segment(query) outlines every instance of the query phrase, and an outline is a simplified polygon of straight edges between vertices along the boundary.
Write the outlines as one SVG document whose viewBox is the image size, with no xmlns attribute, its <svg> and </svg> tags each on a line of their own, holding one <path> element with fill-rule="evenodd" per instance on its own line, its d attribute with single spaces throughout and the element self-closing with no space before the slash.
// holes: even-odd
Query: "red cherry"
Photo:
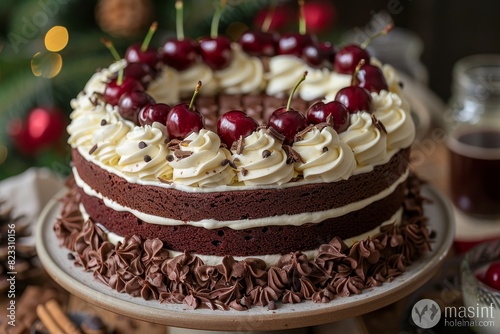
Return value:
<svg viewBox="0 0 500 334">
<path fill-rule="evenodd" d="M 302 58 L 306 61 L 309 66 L 316 68 L 328 67 L 331 68 L 332 66 L 335 53 L 334 45 L 329 42 L 323 42 L 316 45 L 312 45 L 306 46 L 303 50 L 302 54 Z"/>
<path fill-rule="evenodd" d="M 125 77 L 120 85 L 118 82 L 119 78 L 113 80 L 109 82 L 106 86 L 104 93 L 104 98 L 106 102 L 114 106 L 118 104 L 120 98 L 123 94 L 138 90 L 144 90 L 143 85 L 137 80 L 130 77 Z"/>
<path fill-rule="evenodd" d="M 379 67 L 369 64 L 362 65 L 357 73 L 356 77 L 358 84 L 358 86 L 364 88 L 370 92 L 374 92 L 378 93 L 382 90 L 388 91 L 388 85 L 384 75 L 382 71 Z"/>
<path fill-rule="evenodd" d="M 327 120 L 328 116 L 331 116 L 333 121 L 333 127 L 338 134 L 346 130 L 349 126 L 350 119 L 348 110 L 343 104 L 337 101 L 332 101 L 326 104 L 320 101 L 316 103 L 309 107 L 307 114 L 307 120 L 309 123 L 316 124 L 328 121 Z"/>
<path fill-rule="evenodd" d="M 132 78 L 136 80 L 141 82 L 145 89 L 151 82 L 155 76 L 155 71 L 148 65 L 144 63 L 139 62 L 135 63 L 128 63 L 124 71 L 124 76 L 127 77 Z"/>
<path fill-rule="evenodd" d="M 138 115 L 141 108 L 149 104 L 155 103 L 154 99 L 143 90 L 134 90 L 136 91 L 127 92 L 122 95 L 119 100 L 118 105 L 118 110 L 120 114 L 123 118 L 131 121 L 138 125 L 139 123 Z"/>
<path fill-rule="evenodd" d="M 300 57 L 305 47 L 316 44 L 316 38 L 310 34 L 290 33 L 286 33 L 281 36 L 278 43 L 278 55 L 284 55 L 289 54 L 294 55 Z"/>
<path fill-rule="evenodd" d="M 143 63 L 147 65 L 152 69 L 157 69 L 159 62 L 160 58 L 157 50 L 152 48 L 148 48 L 144 51 L 141 50 L 141 45 L 137 43 L 130 45 L 125 54 L 125 58 L 128 63 Z"/>
<path fill-rule="evenodd" d="M 190 39 L 179 40 L 175 38 L 172 38 L 167 40 L 161 49 L 161 53 L 163 61 L 165 64 L 176 69 L 180 71 L 187 69 L 195 63 L 198 53 L 198 46 L 196 42 Z"/>
<path fill-rule="evenodd" d="M 149 104 L 143 107 L 140 111 L 138 117 L 139 124 L 142 126 L 147 125 L 151 125 L 155 122 L 158 122 L 166 126 L 167 121 L 167 117 L 172 108 L 168 104 L 159 103 L 157 104 Z"/>
<path fill-rule="evenodd" d="M 231 42 L 228 37 L 219 36 L 214 38 L 210 37 L 206 37 L 200 40 L 199 44 L 200 48 L 200 52 L 203 60 L 209 67 L 215 70 L 219 70 L 224 68 L 228 66 L 232 60 L 233 54 L 231 48 Z"/>
<path fill-rule="evenodd" d="M 246 112 L 239 110 L 232 110 L 223 114 L 219 119 L 217 123 L 217 131 L 220 137 L 222 142 L 225 143 L 228 148 L 231 148 L 232 144 L 240 138 L 240 136 L 245 137 L 249 135 L 255 131 L 259 125 L 257 121 L 251 117 L 247 116 Z"/>
<path fill-rule="evenodd" d="M 133 44 L 128 48 L 126 52 L 125 57 L 128 63 L 138 63 L 136 62 L 145 63 L 153 69 L 158 69 L 159 59 L 160 59 L 157 50 L 150 47 L 149 46 L 151 39 L 157 28 L 157 22 L 153 22 L 142 44 Z"/>
<path fill-rule="evenodd" d="M 336 14 L 336 9 L 331 1 L 319 0 L 321 1 L 308 1 L 304 3 L 304 14 L 306 23 L 307 31 L 317 33 L 322 32 L 333 26 L 335 24 Z"/>
<path fill-rule="evenodd" d="M 496 262 L 490 264 L 483 278 L 483 282 L 492 288 L 500 291 L 500 262 Z"/>
<path fill-rule="evenodd" d="M 256 56 L 273 56 L 276 54 L 276 50 L 277 42 L 279 38 L 277 34 L 274 34 L 269 32 L 257 31 L 248 31 L 243 33 L 238 42 L 239 42 L 245 52 L 251 55 Z"/>
<path fill-rule="evenodd" d="M 173 107 L 170 111 L 167 116 L 166 124 L 167 130 L 171 139 L 183 139 L 193 132 L 198 132 L 204 128 L 203 116 L 201 114 L 194 105 L 194 101 L 198 93 L 201 86 L 201 81 L 198 83 L 190 103 L 181 103 Z"/>
<path fill-rule="evenodd" d="M 355 113 L 359 111 L 365 111 L 371 113 L 373 110 L 373 100 L 369 92 L 365 89 L 361 87 L 355 86 L 349 86 L 345 87 L 338 91 L 335 97 L 335 101 L 342 103 L 347 109 L 351 113 Z"/>
<path fill-rule="evenodd" d="M 304 129 L 307 125 L 307 121 L 305 116 L 300 112 L 295 110 L 290 107 L 293 96 L 296 91 L 298 87 L 305 79 L 307 75 L 307 70 L 302 77 L 297 83 L 293 89 L 289 97 L 288 102 L 286 107 L 282 107 L 277 109 L 273 112 L 269 118 L 268 123 L 269 127 L 272 127 L 280 133 L 285 136 L 284 144 L 292 145 L 296 134 Z"/>
<path fill-rule="evenodd" d="M 357 45 L 352 44 L 343 47 L 336 53 L 334 63 L 334 70 L 339 73 L 344 74 L 352 74 L 359 62 L 363 59 L 368 62 L 370 57 L 369 53 L 364 49 Z"/>
</svg>

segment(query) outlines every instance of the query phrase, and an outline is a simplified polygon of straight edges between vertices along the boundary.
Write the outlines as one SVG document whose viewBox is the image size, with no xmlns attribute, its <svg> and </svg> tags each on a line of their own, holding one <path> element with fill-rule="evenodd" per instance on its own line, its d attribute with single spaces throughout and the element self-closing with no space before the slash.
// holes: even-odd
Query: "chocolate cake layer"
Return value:
<svg viewBox="0 0 500 334">
<path fill-rule="evenodd" d="M 77 150 L 73 150 L 73 163 L 76 168 L 81 179 L 94 190 L 119 204 L 147 214 L 184 221 L 198 221 L 209 218 L 221 221 L 262 218 L 283 215 L 292 215 L 307 212 L 323 211 L 344 206 L 373 196 L 388 188 L 405 173 L 408 167 L 409 155 L 409 148 L 397 153 L 387 164 L 376 166 L 372 172 L 354 175 L 347 180 L 330 183 L 307 184 L 283 188 L 254 189 L 216 192 L 186 192 L 177 189 L 135 184 L 127 182 L 124 178 L 106 171 L 81 156 Z M 402 201 L 402 195 L 392 200 L 399 205 Z"/>
<path fill-rule="evenodd" d="M 339 217 L 328 219 L 320 223 L 300 226 L 270 226 L 238 230 L 234 230 L 230 228 L 208 229 L 188 225 L 170 226 L 150 224 L 144 222 L 128 212 L 118 212 L 109 208 L 98 198 L 89 196 L 80 190 L 81 201 L 93 221 L 102 224 L 110 231 L 122 236 L 131 236 L 135 234 L 147 238 L 157 238 L 163 241 L 166 248 L 181 252 L 187 251 L 199 254 L 245 256 L 273 254 L 284 254 L 289 252 L 315 249 L 335 237 L 346 239 L 357 236 L 374 229 L 383 222 L 389 220 L 401 206 L 404 196 L 405 183 L 401 183 L 392 194 L 359 210 Z"/>
</svg>

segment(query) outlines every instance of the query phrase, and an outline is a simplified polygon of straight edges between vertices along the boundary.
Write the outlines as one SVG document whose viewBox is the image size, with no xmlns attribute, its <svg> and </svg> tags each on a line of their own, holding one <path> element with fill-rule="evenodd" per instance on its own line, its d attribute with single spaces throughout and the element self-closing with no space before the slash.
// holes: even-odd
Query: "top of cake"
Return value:
<svg viewBox="0 0 500 334">
<path fill-rule="evenodd" d="M 347 179 L 352 175 L 371 171 L 375 166 L 387 163 L 393 155 L 413 142 L 415 131 L 408 104 L 403 97 L 397 73 L 391 65 L 383 65 L 360 46 L 348 45 L 336 51 L 331 43 L 317 43 L 312 37 L 302 44 L 286 50 L 286 40 L 301 34 L 286 34 L 278 38 L 271 34 L 274 43 L 266 44 L 261 32 L 246 32 L 238 42 L 230 42 L 226 37 L 206 38 L 196 42 L 187 39 L 167 41 L 162 49 L 130 47 L 125 58 L 94 74 L 80 93 L 71 103 L 72 108 L 69 144 L 89 160 L 131 182 L 196 191 L 210 191 L 223 188 L 292 186 L 306 182 L 333 182 Z M 244 101 L 250 100 L 252 108 L 276 110 L 267 118 L 264 112 L 258 121 L 240 110 L 223 109 L 227 98 L 237 99 L 241 106 L 250 105 Z M 189 101 L 195 87 L 201 98 L 193 104 L 195 97 Z M 204 124 L 203 118 L 215 117 L 217 124 Z M 155 60 L 150 62 L 147 53 L 155 54 Z M 297 104 L 304 108 L 298 111 L 293 108 Z M 289 98 L 288 106 L 281 106 Z M 187 53 L 185 43 L 191 48 Z"/>
</svg>

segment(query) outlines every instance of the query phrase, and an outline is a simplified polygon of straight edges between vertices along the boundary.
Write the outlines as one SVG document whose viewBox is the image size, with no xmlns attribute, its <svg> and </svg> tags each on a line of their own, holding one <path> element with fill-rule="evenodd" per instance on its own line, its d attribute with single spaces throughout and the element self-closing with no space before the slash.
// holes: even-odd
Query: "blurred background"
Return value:
<svg viewBox="0 0 500 334">
<path fill-rule="evenodd" d="M 142 41 L 151 22 L 158 21 L 159 28 L 151 44 L 159 47 L 167 37 L 174 35 L 175 29 L 174 0 L 1 0 L 0 5 L 0 180 L 19 173 L 32 166 L 44 166 L 63 174 L 69 172 L 69 158 L 65 130 L 70 110 L 70 101 L 82 88 L 96 68 L 107 66 L 114 60 L 99 40 L 104 35 L 113 41 L 122 56 L 130 43 Z M 498 43 L 500 2 L 491 0 L 470 1 L 432 0 L 423 1 L 399 0 L 360 0 L 356 1 L 326 0 L 307 0 L 306 5 L 306 18 L 309 31 L 318 34 L 320 40 L 331 40 L 338 46 L 349 40 L 360 42 L 392 21 L 397 28 L 388 36 L 376 40 L 370 47 L 374 55 L 392 64 L 417 84 L 427 90 L 434 100 L 447 101 L 450 95 L 452 66 L 457 60 L 465 56 L 478 53 L 500 53 L 500 43 Z M 297 31 L 297 2 L 293 0 L 228 0 L 228 6 L 222 18 L 220 31 L 235 39 L 246 29 L 260 26 L 271 7 L 276 6 L 270 28 L 279 31 Z M 185 0 L 185 35 L 195 38 L 208 35 L 213 11 L 213 0 Z"/>
</svg>

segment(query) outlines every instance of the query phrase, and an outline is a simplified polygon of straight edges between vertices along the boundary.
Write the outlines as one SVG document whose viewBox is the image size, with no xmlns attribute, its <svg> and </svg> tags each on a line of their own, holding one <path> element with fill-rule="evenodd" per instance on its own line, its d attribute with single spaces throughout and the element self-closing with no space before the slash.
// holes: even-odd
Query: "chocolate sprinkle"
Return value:
<svg viewBox="0 0 500 334">
<path fill-rule="evenodd" d="M 224 166 L 228 165 L 230 162 L 230 160 L 228 159 L 224 159 L 221 161 L 221 165 Z"/>
<path fill-rule="evenodd" d="M 102 119 L 100 123 L 101 126 L 105 126 L 107 123 L 108 122 L 104 119 Z"/>
<path fill-rule="evenodd" d="M 269 300 L 268 306 L 268 310 L 276 310 L 277 308 L 276 304 L 275 302 L 271 300 L 270 302 Z"/>
<path fill-rule="evenodd" d="M 245 176 L 248 174 L 248 170 L 244 168 L 241 169 L 241 173 L 244 177 Z"/>
<path fill-rule="evenodd" d="M 277 131 L 277 130 L 270 126 L 270 127 L 267 128 L 266 131 L 269 135 L 278 141 L 282 143 L 283 143 L 286 137 Z"/>
<path fill-rule="evenodd" d="M 175 161 L 174 160 L 174 156 L 170 154 L 166 156 L 166 160 L 169 162 Z"/>
<path fill-rule="evenodd" d="M 147 155 L 145 155 L 144 158 L 144 160 L 146 163 L 151 161 L 152 160 L 151 156 Z"/>
<path fill-rule="evenodd" d="M 234 161 L 229 161 L 229 166 L 234 169 L 237 169 L 237 167 Z"/>
<path fill-rule="evenodd" d="M 265 158 L 267 158 L 272 154 L 271 151 L 267 150 L 264 150 L 262 153 L 262 157 Z"/>
<path fill-rule="evenodd" d="M 323 147 L 322 152 L 324 153 L 329 151 L 328 147 L 324 146 L 326 147 Z"/>
<path fill-rule="evenodd" d="M 91 155 L 98 149 L 98 145 L 96 143 L 89 151 L 89 155 Z"/>
<path fill-rule="evenodd" d="M 140 141 L 138 144 L 138 147 L 141 149 L 143 149 L 147 147 L 147 145 L 144 141 Z"/>
</svg>

